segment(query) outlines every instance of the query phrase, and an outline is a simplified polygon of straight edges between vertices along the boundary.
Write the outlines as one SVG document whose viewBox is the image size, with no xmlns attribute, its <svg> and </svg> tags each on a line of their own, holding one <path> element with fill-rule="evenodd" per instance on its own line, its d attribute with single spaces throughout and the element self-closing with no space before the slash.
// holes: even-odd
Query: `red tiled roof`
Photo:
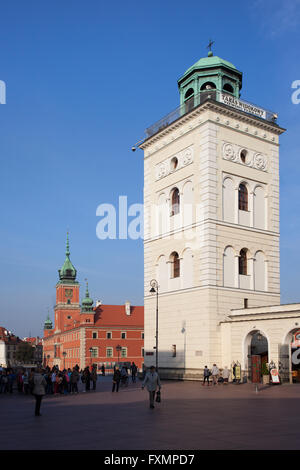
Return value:
<svg viewBox="0 0 300 470">
<path fill-rule="evenodd" d="M 9 342 L 12 343 L 17 343 L 21 341 L 20 338 L 19 338 L 13 334 L 9 335 L 5 335 L 4 331 L 6 330 L 7 332 L 10 331 L 6 328 L 2 327 L 0 327 L 0 340 L 1 340 L 7 343 Z"/>
<path fill-rule="evenodd" d="M 101 305 L 95 308 L 95 326 L 131 326 L 144 327 L 144 306 L 130 306 L 130 315 L 126 315 L 125 305 Z"/>
</svg>

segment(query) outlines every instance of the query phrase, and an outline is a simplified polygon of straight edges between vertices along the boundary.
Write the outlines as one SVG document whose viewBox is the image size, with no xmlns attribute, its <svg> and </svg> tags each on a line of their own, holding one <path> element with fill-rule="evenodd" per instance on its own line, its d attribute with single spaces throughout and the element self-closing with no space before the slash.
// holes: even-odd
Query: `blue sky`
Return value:
<svg viewBox="0 0 300 470">
<path fill-rule="evenodd" d="M 215 41 L 213 52 L 236 65 L 244 73 L 242 97 L 279 113 L 278 123 L 289 130 L 281 139 L 281 282 L 282 302 L 300 301 L 299 284 L 300 262 L 299 246 L 300 213 L 299 163 L 300 105 L 291 104 L 292 82 L 300 79 L 300 1 L 265 0 L 248 2 L 216 0 L 211 8 L 199 1 L 180 2 L 176 0 L 116 2 L 64 0 L 48 2 L 13 0 L 1 4 L 0 25 L 0 77 L 7 85 L 7 104 L 0 105 L 1 215 L 0 248 L 0 325 L 10 329 L 20 336 L 41 335 L 43 323 L 49 308 L 52 317 L 58 271 L 64 260 L 66 230 L 70 231 L 71 259 L 78 271 L 78 280 L 82 283 L 87 276 L 92 297 L 107 303 L 122 303 L 129 299 L 133 304 L 143 304 L 143 246 L 141 240 L 99 240 L 96 236 L 96 207 L 103 202 L 117 204 L 119 195 L 127 195 L 129 204 L 143 201 L 143 160 L 141 151 L 131 152 L 130 147 L 144 136 L 144 129 L 180 104 L 176 81 L 188 67 L 207 54 L 206 46 L 210 37 Z"/>
</svg>

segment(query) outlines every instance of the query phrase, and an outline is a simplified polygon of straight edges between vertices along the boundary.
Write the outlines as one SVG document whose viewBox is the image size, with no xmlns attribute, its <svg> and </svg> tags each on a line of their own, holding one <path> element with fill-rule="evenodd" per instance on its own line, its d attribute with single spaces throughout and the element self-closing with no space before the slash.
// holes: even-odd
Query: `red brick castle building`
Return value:
<svg viewBox="0 0 300 470">
<path fill-rule="evenodd" d="M 48 315 L 44 325 L 44 365 L 56 365 L 60 368 L 71 368 L 78 364 L 81 369 L 96 363 L 99 368 L 103 365 L 110 370 L 116 362 L 135 362 L 138 368 L 142 368 L 144 360 L 144 308 L 140 306 L 131 306 L 128 301 L 123 305 L 103 305 L 99 302 L 93 308 L 93 301 L 90 297 L 87 284 L 84 298 L 80 305 L 80 286 L 76 278 L 77 272 L 70 260 L 69 241 L 67 236 L 66 258 L 63 265 L 59 272 L 59 280 L 56 285 L 56 304 L 54 308 L 54 328 Z"/>
</svg>

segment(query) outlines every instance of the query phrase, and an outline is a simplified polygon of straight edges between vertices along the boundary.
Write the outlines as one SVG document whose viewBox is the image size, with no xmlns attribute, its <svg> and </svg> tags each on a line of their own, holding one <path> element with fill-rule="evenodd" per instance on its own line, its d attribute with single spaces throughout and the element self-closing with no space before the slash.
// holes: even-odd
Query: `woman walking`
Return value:
<svg viewBox="0 0 300 470">
<path fill-rule="evenodd" d="M 154 401 L 155 395 L 157 388 L 161 389 L 161 384 L 160 379 L 158 374 L 155 370 L 155 366 L 151 366 L 149 372 L 147 372 L 144 380 L 142 385 L 142 389 L 144 389 L 145 384 L 149 393 L 150 407 L 152 410 L 154 407 Z"/>
<path fill-rule="evenodd" d="M 40 368 L 37 368 L 36 372 L 33 377 L 33 396 L 34 394 L 36 400 L 35 411 L 35 416 L 41 416 L 40 411 L 41 404 L 42 398 L 45 393 L 46 381 L 41 372 L 42 372 Z"/>
</svg>

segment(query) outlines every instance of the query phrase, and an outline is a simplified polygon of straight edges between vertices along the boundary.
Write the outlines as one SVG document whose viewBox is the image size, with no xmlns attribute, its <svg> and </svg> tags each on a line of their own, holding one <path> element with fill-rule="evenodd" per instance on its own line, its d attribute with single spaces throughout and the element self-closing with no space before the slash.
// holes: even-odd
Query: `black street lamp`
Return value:
<svg viewBox="0 0 300 470">
<path fill-rule="evenodd" d="M 91 367 L 92 365 L 92 356 L 93 348 L 91 347 L 90 346 L 89 350 L 91 358 Z"/>
<path fill-rule="evenodd" d="M 121 345 L 118 344 L 116 347 L 116 348 L 118 355 L 118 364 L 119 362 L 119 355 L 122 348 Z"/>
<path fill-rule="evenodd" d="M 153 279 L 150 281 L 150 285 L 151 287 L 150 292 L 151 294 L 155 294 L 156 292 L 156 336 L 155 334 L 156 342 L 156 347 L 155 345 L 156 353 L 156 370 L 158 373 L 158 292 L 159 294 L 158 284 L 157 280 Z"/>
</svg>

